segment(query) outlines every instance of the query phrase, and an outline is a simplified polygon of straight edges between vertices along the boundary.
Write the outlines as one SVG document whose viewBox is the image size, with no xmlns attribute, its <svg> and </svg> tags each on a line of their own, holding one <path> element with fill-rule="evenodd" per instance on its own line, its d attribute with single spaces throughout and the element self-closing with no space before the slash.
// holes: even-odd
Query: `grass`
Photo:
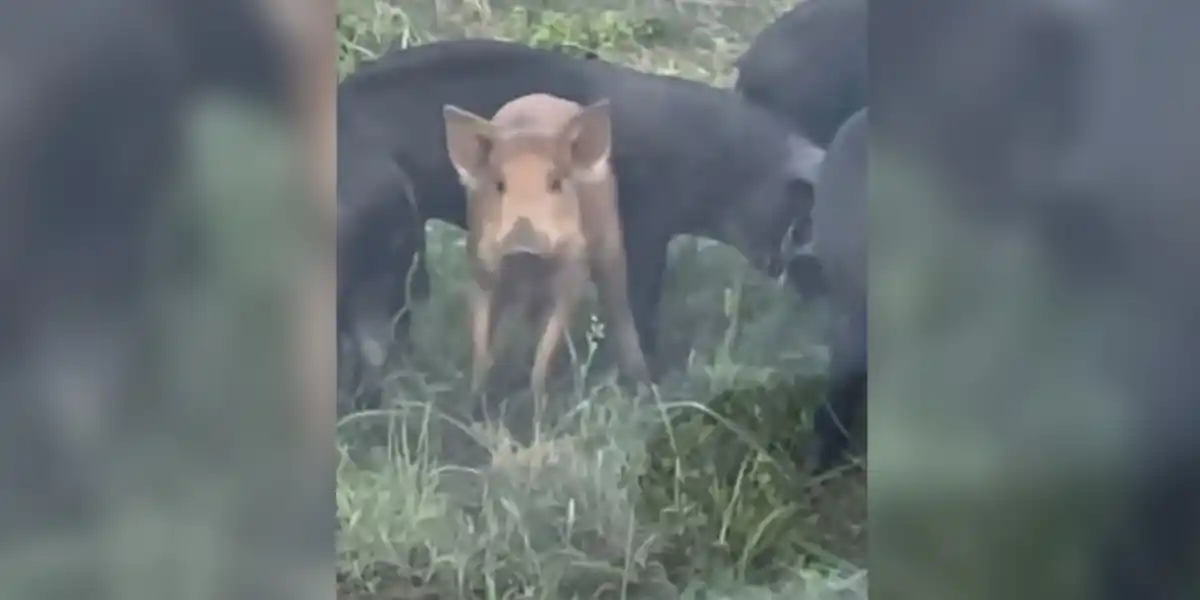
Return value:
<svg viewBox="0 0 1200 600">
<path fill-rule="evenodd" d="M 388 409 L 345 417 L 339 427 L 338 516 L 339 596 L 344 598 L 617 599 L 808 599 L 866 597 L 865 478 L 860 470 L 836 474 L 822 485 L 806 479 L 794 465 L 806 443 L 813 408 L 822 400 L 824 306 L 801 300 L 783 282 L 768 280 L 728 247 L 692 237 L 674 242 L 661 313 L 660 347 L 674 367 L 655 390 L 633 394 L 614 385 L 610 360 L 598 348 L 604 324 L 583 317 L 574 329 L 568 372 L 549 406 L 534 406 L 520 390 L 489 403 L 493 418 L 474 424 L 467 391 L 468 344 L 463 293 L 467 270 L 462 231 L 432 222 L 428 239 L 433 301 L 413 307 L 413 352 L 393 352 L 382 382 Z M 747 0 L 708 3 L 655 0 L 545 0 L 540 3 L 409 0 L 395 5 L 375 0 L 341 0 L 342 73 L 386 47 L 465 36 L 505 38 L 572 52 L 582 47 L 637 68 L 728 85 L 734 74 L 732 63 L 756 32 L 788 5 Z M 509 361 L 527 368 L 526 354 Z"/>
</svg>

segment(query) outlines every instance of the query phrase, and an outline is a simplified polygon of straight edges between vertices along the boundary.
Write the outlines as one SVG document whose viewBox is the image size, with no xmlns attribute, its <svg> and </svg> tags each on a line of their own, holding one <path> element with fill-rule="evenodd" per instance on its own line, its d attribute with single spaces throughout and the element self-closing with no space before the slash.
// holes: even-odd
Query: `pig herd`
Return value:
<svg viewBox="0 0 1200 600">
<path fill-rule="evenodd" d="M 814 466 L 823 471 L 841 459 L 848 442 L 845 432 L 858 424 L 866 397 L 866 264 L 865 221 L 867 45 L 867 0 L 808 0 L 763 31 L 739 61 L 735 90 L 639 71 L 602 60 L 490 40 L 447 41 L 393 51 L 346 78 L 338 88 L 338 324 L 342 378 L 354 381 L 366 365 L 379 366 L 386 346 L 408 334 L 407 305 L 428 298 L 429 283 L 424 261 L 426 220 L 435 219 L 467 229 L 471 277 L 469 295 L 473 391 L 483 390 L 495 353 L 504 351 L 495 326 L 509 314 L 523 316 L 539 329 L 530 382 L 536 397 L 544 395 L 548 371 L 587 283 L 593 283 L 621 374 L 631 383 L 652 383 L 664 370 L 656 359 L 657 317 L 669 242 L 680 234 L 699 235 L 730 245 L 767 276 L 786 276 L 796 292 L 806 297 L 829 296 L 835 308 L 830 330 L 831 364 L 828 407 L 816 419 Z"/>
</svg>

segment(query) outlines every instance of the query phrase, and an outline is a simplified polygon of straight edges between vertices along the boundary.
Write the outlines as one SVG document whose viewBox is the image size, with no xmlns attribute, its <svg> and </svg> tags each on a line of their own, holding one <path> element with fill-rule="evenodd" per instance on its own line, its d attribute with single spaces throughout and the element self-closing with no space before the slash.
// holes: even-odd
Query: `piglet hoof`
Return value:
<svg viewBox="0 0 1200 600">
<path fill-rule="evenodd" d="M 639 382 L 648 386 L 659 383 L 663 375 L 667 370 L 660 360 L 652 359 L 647 358 L 641 369 L 637 371 L 633 378 Z"/>
<path fill-rule="evenodd" d="M 652 392 L 654 383 L 647 370 L 635 371 L 619 371 L 617 381 L 623 389 L 633 394 L 640 396 Z"/>
<path fill-rule="evenodd" d="M 628 384 L 627 387 L 635 397 L 640 397 L 651 396 L 653 389 L 651 382 L 641 380 L 637 380 Z"/>
</svg>

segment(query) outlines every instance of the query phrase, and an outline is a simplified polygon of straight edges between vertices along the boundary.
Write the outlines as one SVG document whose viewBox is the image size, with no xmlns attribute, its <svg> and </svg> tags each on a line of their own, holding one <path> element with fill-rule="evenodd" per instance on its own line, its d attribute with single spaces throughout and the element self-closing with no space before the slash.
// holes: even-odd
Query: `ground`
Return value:
<svg viewBox="0 0 1200 600">
<path fill-rule="evenodd" d="M 395 351 L 388 370 L 388 411 L 350 416 L 338 428 L 343 460 L 338 475 L 340 597 L 365 599 L 402 598 L 865 598 L 866 538 L 866 478 L 861 468 L 844 470 L 823 481 L 810 481 L 796 468 L 822 389 L 824 307 L 753 271 L 735 251 L 711 242 L 687 237 L 674 242 L 660 329 L 663 351 L 676 366 L 655 393 L 635 395 L 613 387 L 606 357 L 594 354 L 604 326 L 583 317 L 576 330 L 572 380 L 546 407 L 532 407 L 519 393 L 510 398 L 511 413 L 484 426 L 467 422 L 473 406 L 466 395 L 467 339 L 463 286 L 466 273 L 462 231 L 435 222 L 429 227 L 433 301 L 415 308 L 412 352 Z M 452 0 L 407 0 L 394 6 L 377 0 L 343 0 L 340 24 L 343 74 L 387 43 L 415 43 L 463 35 L 501 37 L 574 51 L 578 46 L 645 70 L 677 74 L 725 86 L 733 80 L 733 61 L 757 31 L 789 5 L 745 0 L 716 4 L 649 0 L 572 2 L 568 0 L 483 5 Z"/>
</svg>

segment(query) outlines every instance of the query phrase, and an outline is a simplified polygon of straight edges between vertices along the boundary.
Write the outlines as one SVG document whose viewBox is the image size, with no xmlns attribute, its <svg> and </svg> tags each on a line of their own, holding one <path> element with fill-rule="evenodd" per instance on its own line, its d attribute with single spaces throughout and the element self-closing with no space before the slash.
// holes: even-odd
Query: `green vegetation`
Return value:
<svg viewBox="0 0 1200 600">
<path fill-rule="evenodd" d="M 660 325 L 662 351 L 677 366 L 654 393 L 627 394 L 613 385 L 607 357 L 595 352 L 604 327 L 583 317 L 575 330 L 571 381 L 548 407 L 534 407 L 519 393 L 508 399 L 509 414 L 483 425 L 468 425 L 466 309 L 461 293 L 467 272 L 461 230 L 433 223 L 429 243 L 433 301 L 413 308 L 415 352 L 389 368 L 386 386 L 390 410 L 348 416 L 339 427 L 343 460 L 338 475 L 340 598 L 403 599 L 737 598 L 748 599 L 865 598 L 865 479 L 861 472 L 837 474 L 819 488 L 796 470 L 822 390 L 824 309 L 755 271 L 731 248 L 686 237 L 673 244 Z M 757 31 L 788 5 L 746 0 L 709 4 L 644 0 L 552 0 L 482 4 L 457 0 L 408 0 L 394 4 L 372 0 L 343 0 L 339 19 L 340 67 L 345 74 L 386 47 L 466 36 L 504 38 L 570 52 L 590 51 L 637 68 L 728 85 L 735 74 L 731 64 Z"/>
</svg>

